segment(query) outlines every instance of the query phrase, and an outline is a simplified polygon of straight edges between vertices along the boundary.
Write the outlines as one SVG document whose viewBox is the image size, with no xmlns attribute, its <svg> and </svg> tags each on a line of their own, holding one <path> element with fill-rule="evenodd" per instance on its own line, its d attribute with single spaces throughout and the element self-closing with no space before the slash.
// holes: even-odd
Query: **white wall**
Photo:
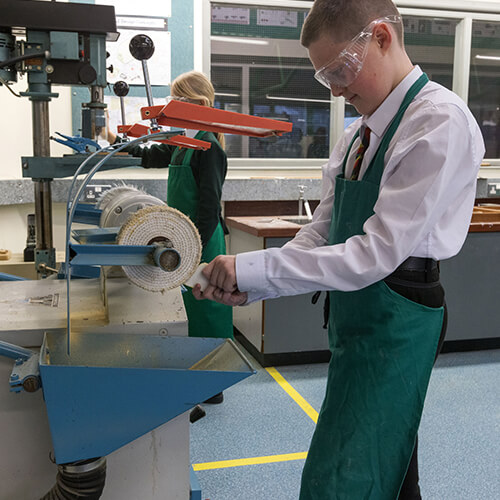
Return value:
<svg viewBox="0 0 500 500">
<path fill-rule="evenodd" d="M 17 204 L 19 205 L 0 206 L 0 248 L 9 250 L 15 254 L 22 253 L 26 245 L 27 233 L 27 215 L 34 212 L 34 204 Z M 66 205 L 62 203 L 54 203 L 52 216 L 53 218 L 53 239 L 54 247 L 59 251 L 64 250 L 65 234 L 65 221 Z"/>
<path fill-rule="evenodd" d="M 2 111 L 0 141 L 1 146 L 0 167 L 0 179 L 16 179 L 22 177 L 20 156 L 33 156 L 32 137 L 32 120 L 31 101 L 26 97 L 17 98 L 8 91 L 4 86 L 0 86 L 0 107 Z M 70 87 L 54 87 L 51 91 L 59 93 L 59 97 L 53 99 L 49 104 L 49 121 L 51 136 L 57 131 L 72 136 Z M 51 155 L 59 156 L 72 151 L 68 148 L 51 141 Z M 18 93 L 27 90 L 27 81 L 24 79 L 11 87 Z"/>
<path fill-rule="evenodd" d="M 2 114 L 0 129 L 0 180 L 22 178 L 21 156 L 33 156 L 33 151 L 31 101 L 26 97 L 18 98 L 11 94 L 4 86 L 0 86 L 0 107 Z M 5 248 L 14 253 L 22 253 L 26 242 L 27 222 L 27 214 L 34 212 L 33 205 L 24 204 L 9 206 L 0 206 L 0 248 Z M 55 135 L 55 131 L 72 135 L 71 108 L 71 89 L 67 87 L 54 86 L 52 91 L 58 93 L 60 97 L 52 99 L 49 105 L 49 116 L 50 134 Z M 59 249 L 63 249 L 64 243 L 62 228 L 64 223 L 64 209 L 54 207 L 54 230 L 55 246 Z M 51 140 L 51 155 L 58 156 L 70 153 L 70 149 Z M 27 82 L 26 78 L 11 86 L 18 93 L 27 90 Z"/>
<path fill-rule="evenodd" d="M 0 85 L 0 107 L 2 114 L 0 125 L 0 180 L 22 178 L 21 171 L 20 157 L 33 155 L 32 137 L 31 101 L 26 97 L 17 98 L 8 91 L 4 86 Z M 49 105 L 50 123 L 50 133 L 52 134 L 56 131 L 70 135 L 72 135 L 70 88 L 53 86 L 52 92 L 60 93 L 58 98 L 52 100 Z M 18 82 L 10 87 L 18 93 L 27 90 L 27 76 L 22 79 L 18 78 Z M 51 155 L 60 156 L 69 150 L 53 141 L 51 148 Z M 69 0 L 58 0 L 64 2 Z"/>
</svg>

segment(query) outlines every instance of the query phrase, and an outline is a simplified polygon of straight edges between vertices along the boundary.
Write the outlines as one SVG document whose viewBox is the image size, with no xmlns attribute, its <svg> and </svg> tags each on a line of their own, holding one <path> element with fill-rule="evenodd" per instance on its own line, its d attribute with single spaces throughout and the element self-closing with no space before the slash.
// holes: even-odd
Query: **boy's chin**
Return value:
<svg viewBox="0 0 500 500">
<path fill-rule="evenodd" d="M 356 102 L 350 104 L 356 109 L 356 111 L 361 115 L 371 115 L 376 109 L 366 103 L 365 103 L 358 101 L 354 101 Z"/>
</svg>

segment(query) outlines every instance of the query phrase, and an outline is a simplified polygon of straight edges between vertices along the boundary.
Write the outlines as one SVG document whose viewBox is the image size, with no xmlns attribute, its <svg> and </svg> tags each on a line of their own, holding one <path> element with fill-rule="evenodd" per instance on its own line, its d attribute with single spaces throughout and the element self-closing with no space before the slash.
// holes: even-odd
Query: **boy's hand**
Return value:
<svg viewBox="0 0 500 500">
<path fill-rule="evenodd" d="M 204 268 L 203 273 L 207 278 L 213 287 L 221 289 L 225 292 L 233 292 L 237 290 L 236 271 L 235 263 L 236 259 L 234 255 L 219 255 L 214 259 Z"/>
<path fill-rule="evenodd" d="M 210 284 L 201 292 L 200 286 L 196 285 L 193 289 L 193 294 L 198 300 L 203 299 L 208 299 L 231 306 L 236 306 L 244 304 L 247 299 L 247 293 L 238 291 L 237 287 L 235 263 L 235 256 L 219 255 L 204 268 L 202 272 L 208 279 Z"/>
<path fill-rule="evenodd" d="M 208 299 L 231 307 L 238 306 L 245 304 L 247 300 L 247 293 L 238 291 L 230 292 L 226 292 L 209 284 L 201 293 L 201 288 L 199 284 L 196 284 L 192 290 L 193 296 L 198 300 Z"/>
</svg>

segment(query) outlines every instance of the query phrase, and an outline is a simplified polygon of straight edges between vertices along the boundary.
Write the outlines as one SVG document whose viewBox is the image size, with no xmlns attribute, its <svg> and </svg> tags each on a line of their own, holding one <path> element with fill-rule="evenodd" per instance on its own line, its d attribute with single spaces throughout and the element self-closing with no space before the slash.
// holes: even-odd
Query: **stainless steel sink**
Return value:
<svg viewBox="0 0 500 500">
<path fill-rule="evenodd" d="M 278 224 L 281 222 L 287 222 L 300 225 L 304 225 L 310 222 L 310 219 L 306 216 L 295 216 L 285 217 L 283 216 L 271 218 L 273 217 L 258 220 L 259 223 Z"/>
<path fill-rule="evenodd" d="M 304 225 L 310 222 L 310 219 L 306 216 L 292 216 L 290 217 L 280 217 L 279 219 L 289 222 L 301 225 Z"/>
</svg>

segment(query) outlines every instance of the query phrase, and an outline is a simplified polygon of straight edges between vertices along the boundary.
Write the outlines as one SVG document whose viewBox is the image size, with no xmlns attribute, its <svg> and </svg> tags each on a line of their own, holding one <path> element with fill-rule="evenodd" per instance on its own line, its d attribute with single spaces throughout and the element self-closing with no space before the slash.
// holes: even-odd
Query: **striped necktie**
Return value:
<svg viewBox="0 0 500 500">
<path fill-rule="evenodd" d="M 361 166 L 365 152 L 369 145 L 370 135 L 371 130 L 366 126 L 363 135 L 361 139 L 361 142 L 356 153 L 356 155 L 350 180 L 356 180 L 358 179 Z"/>
</svg>

